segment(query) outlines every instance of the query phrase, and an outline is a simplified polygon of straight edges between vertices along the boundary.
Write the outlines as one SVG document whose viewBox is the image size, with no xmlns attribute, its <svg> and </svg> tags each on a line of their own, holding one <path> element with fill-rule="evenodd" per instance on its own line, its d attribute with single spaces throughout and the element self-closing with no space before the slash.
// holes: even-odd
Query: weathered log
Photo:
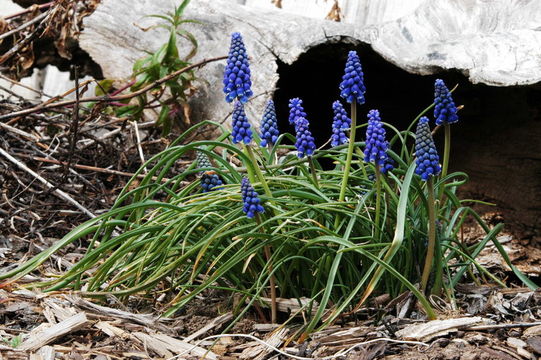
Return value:
<svg viewBox="0 0 541 360">
<path fill-rule="evenodd" d="M 186 12 L 186 18 L 200 21 L 204 25 L 193 25 L 188 28 L 199 41 L 198 56 L 192 61 L 227 55 L 231 33 L 237 31 L 242 33 L 251 58 L 253 90 L 255 95 L 246 108 L 248 114 L 251 119 L 258 119 L 266 102 L 272 95 L 278 77 L 276 59 L 290 64 L 310 47 L 339 36 L 354 36 L 353 26 L 334 22 L 318 20 L 272 10 L 258 10 L 225 1 L 198 0 L 191 3 Z M 80 44 L 102 68 L 106 77 L 116 79 L 125 79 L 131 74 L 133 63 L 145 55 L 145 51 L 154 51 L 166 41 L 168 34 L 165 30 L 157 28 L 144 32 L 143 29 L 156 24 L 156 19 L 144 16 L 151 14 L 163 14 L 175 8 L 176 1 L 117 0 L 113 1 L 106 0 L 97 8 L 96 12 L 85 20 L 85 28 L 80 37 Z M 199 84 L 199 91 L 191 103 L 199 120 L 208 119 L 223 121 L 231 111 L 231 106 L 225 103 L 221 85 L 225 61 L 204 66 L 197 75 L 208 82 Z"/>
</svg>

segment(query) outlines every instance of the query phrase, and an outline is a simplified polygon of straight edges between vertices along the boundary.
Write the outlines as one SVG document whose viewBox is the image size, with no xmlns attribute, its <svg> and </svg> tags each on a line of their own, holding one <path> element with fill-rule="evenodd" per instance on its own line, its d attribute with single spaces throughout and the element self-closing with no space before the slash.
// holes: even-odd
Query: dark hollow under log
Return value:
<svg viewBox="0 0 541 360">
<path fill-rule="evenodd" d="M 338 86 L 348 50 L 355 49 L 360 55 L 365 76 L 367 102 L 359 109 L 359 122 L 364 120 L 369 109 L 379 109 L 384 120 L 404 130 L 417 115 L 421 111 L 432 102 L 434 79 L 443 78 L 449 87 L 459 86 L 454 93 L 455 103 L 465 106 L 460 112 L 460 122 L 452 126 L 452 149 L 450 170 L 465 171 L 471 179 L 463 189 L 478 199 L 496 203 L 495 211 L 502 211 L 505 221 L 523 237 L 540 240 L 541 214 L 541 124 L 541 84 L 518 87 L 495 87 L 479 84 L 472 84 L 459 72 L 448 72 L 427 76 L 411 74 L 389 63 L 367 45 L 354 45 L 346 43 L 327 43 L 315 47 L 301 55 L 297 61 L 290 65 L 278 62 L 279 79 L 274 97 L 282 131 L 293 131 L 287 121 L 288 99 L 299 96 L 303 99 L 318 145 L 324 144 L 330 136 L 332 116 L 331 103 L 339 98 Z M 439 148 L 443 150 L 442 133 L 436 136 Z"/>
</svg>

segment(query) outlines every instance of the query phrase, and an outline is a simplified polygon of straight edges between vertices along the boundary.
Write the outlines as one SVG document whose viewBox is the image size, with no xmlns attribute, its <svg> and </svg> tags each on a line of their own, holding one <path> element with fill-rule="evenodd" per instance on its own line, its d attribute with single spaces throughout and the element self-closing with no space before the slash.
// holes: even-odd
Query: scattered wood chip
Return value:
<svg viewBox="0 0 541 360">
<path fill-rule="evenodd" d="M 537 336 L 533 336 L 535 337 L 528 338 L 526 341 L 527 343 L 533 351 L 539 355 L 541 355 L 541 337 Z"/>
<path fill-rule="evenodd" d="M 517 354 L 527 359 L 531 359 L 533 358 L 533 354 L 526 350 L 527 344 L 526 342 L 520 339 L 512 337 L 509 337 L 506 342 L 507 342 L 507 346 L 508 345 L 516 350 Z"/>
<path fill-rule="evenodd" d="M 481 317 L 463 317 L 465 318 L 460 318 L 441 320 L 435 320 L 420 324 L 409 325 L 395 333 L 399 338 L 407 340 L 413 340 L 425 342 L 429 341 L 434 338 L 445 335 L 451 332 L 455 332 L 459 329 L 474 325 L 483 323 L 485 319 Z"/>
<path fill-rule="evenodd" d="M 77 330 L 84 326 L 88 321 L 85 313 L 79 313 L 41 332 L 31 336 L 20 345 L 19 349 L 24 350 L 34 351 L 62 336 Z"/>
<path fill-rule="evenodd" d="M 209 331 L 213 329 L 218 329 L 225 323 L 231 320 L 233 317 L 232 313 L 227 313 L 222 315 L 215 318 L 210 322 L 197 331 L 185 338 L 184 341 L 189 342 L 205 334 Z"/>
<path fill-rule="evenodd" d="M 295 313 L 300 312 L 303 307 L 305 311 L 309 309 L 309 303 L 312 302 L 312 306 L 311 310 L 312 314 L 316 314 L 318 307 L 318 303 L 309 298 L 302 297 L 298 299 L 296 298 L 276 298 L 277 310 L 281 312 L 290 313 L 288 312 Z M 261 297 L 260 300 L 266 303 L 270 308 L 271 302 L 271 298 Z"/>
<path fill-rule="evenodd" d="M 265 345 L 255 341 L 250 343 L 248 343 L 253 345 L 243 350 L 239 357 L 241 359 L 247 359 L 260 360 L 264 359 L 267 355 L 273 352 L 273 349 Z M 263 340 L 264 342 L 277 348 L 283 343 L 289 332 L 288 328 L 283 328 L 275 332 L 268 334 Z"/>
<path fill-rule="evenodd" d="M 541 325 L 537 325 L 524 330 L 523 335 L 524 337 L 528 337 L 537 336 L 541 335 Z"/>
<path fill-rule="evenodd" d="M 149 314 L 137 314 L 126 311 L 111 308 L 92 303 L 92 302 L 76 296 L 66 296 L 66 299 L 75 305 L 92 312 L 113 317 L 135 322 L 142 325 L 165 332 L 170 332 L 170 329 L 162 325 L 159 321 L 157 317 Z"/>
<path fill-rule="evenodd" d="M 53 347 L 49 346 L 45 346 L 41 348 L 35 353 L 31 354 L 29 359 L 32 360 L 55 360 L 55 351 Z"/>
</svg>

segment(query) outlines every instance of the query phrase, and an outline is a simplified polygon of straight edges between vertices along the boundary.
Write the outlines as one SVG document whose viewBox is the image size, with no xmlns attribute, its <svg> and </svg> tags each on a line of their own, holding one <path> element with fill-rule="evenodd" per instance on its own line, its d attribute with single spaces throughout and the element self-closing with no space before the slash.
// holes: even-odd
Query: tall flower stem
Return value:
<svg viewBox="0 0 541 360">
<path fill-rule="evenodd" d="M 376 164 L 375 168 L 376 182 L 376 202 L 375 213 L 376 211 L 375 218 L 375 230 L 374 235 L 375 239 L 379 241 L 380 233 L 380 226 L 381 198 L 382 194 L 381 187 L 381 175 L 380 166 Z"/>
<path fill-rule="evenodd" d="M 312 156 L 308 156 L 308 161 L 310 169 L 310 170 L 314 184 L 318 189 L 320 188 L 319 183 L 317 177 L 316 169 L 314 163 Z"/>
<path fill-rule="evenodd" d="M 356 104 L 356 100 L 351 101 L 351 121 L 350 136 L 347 155 L 346 160 L 339 197 L 338 201 L 342 202 L 345 198 L 346 188 L 347 188 L 350 172 L 351 165 L 355 142 L 356 126 L 356 111 L 357 113 Z"/>
<path fill-rule="evenodd" d="M 442 180 L 447 174 L 450 155 L 451 139 L 451 128 L 449 123 L 444 123 L 444 149 L 442 169 L 441 176 Z M 439 194 L 439 202 L 441 203 L 443 199 L 444 193 L 444 187 L 442 184 Z"/>
<path fill-rule="evenodd" d="M 276 285 L 274 275 L 270 275 L 270 284 L 271 306 L 271 323 L 275 324 L 277 321 L 277 313 L 276 290 Z M 271 257 L 271 246 L 267 244 L 264 248 L 265 257 L 268 264 L 268 268 L 269 274 L 272 274 L 273 268 Z M 256 221 L 258 225 L 261 225 L 261 219 L 259 214 L 256 214 Z"/>
<path fill-rule="evenodd" d="M 255 170 L 255 175 L 261 183 L 266 195 L 271 199 L 272 199 L 272 194 L 264 176 L 259 167 L 256 159 L 252 149 L 249 145 L 244 144 L 244 148 L 245 152 L 250 159 L 252 163 L 254 172 Z M 248 172 L 249 176 L 250 174 L 250 166 L 247 166 Z M 255 183 L 255 179 L 254 178 L 254 182 L 250 177 L 250 181 Z M 252 176 L 254 176 L 253 173 Z"/>
<path fill-rule="evenodd" d="M 431 177 L 427 180 L 428 202 L 428 212 L 429 216 L 428 231 L 428 246 L 426 254 L 425 262 L 421 280 L 421 289 L 424 293 L 427 287 L 428 281 L 431 271 L 434 258 L 434 252 L 436 244 L 436 230 L 435 207 L 436 207 L 434 193 L 434 186 L 433 177 Z M 439 258 L 435 260 L 439 263 Z"/>
<path fill-rule="evenodd" d="M 445 138 L 444 149 L 443 160 L 441 177 L 443 178 L 447 175 L 449 160 L 450 155 L 451 137 L 451 130 L 449 122 L 444 124 L 445 134 Z"/>
</svg>

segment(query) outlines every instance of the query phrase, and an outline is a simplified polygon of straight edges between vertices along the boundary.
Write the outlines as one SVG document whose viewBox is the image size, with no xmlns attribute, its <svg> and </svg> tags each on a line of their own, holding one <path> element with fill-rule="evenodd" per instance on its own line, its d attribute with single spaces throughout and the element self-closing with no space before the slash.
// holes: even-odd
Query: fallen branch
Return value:
<svg viewBox="0 0 541 360">
<path fill-rule="evenodd" d="M 521 328 L 526 328 L 530 327 L 539 326 L 541 325 L 541 322 L 528 322 L 530 323 L 524 322 L 526 323 L 520 323 L 500 324 L 496 324 L 478 325 L 470 326 L 462 330 L 478 331 L 498 329 Z"/>
<path fill-rule="evenodd" d="M 27 22 L 12 30 L 0 35 L 0 41 L 12 35 L 17 33 L 34 24 L 40 21 L 45 18 L 48 14 L 48 12 L 44 12 Z"/>
<path fill-rule="evenodd" d="M 0 154 L 24 171 L 25 171 L 34 177 L 41 182 L 49 189 L 55 188 L 50 182 L 29 168 L 23 163 L 16 159 L 0 147 Z M 87 215 L 91 218 L 97 217 L 91 212 L 70 196 L 62 190 L 56 188 L 53 192 L 55 194 L 60 198 L 70 203 Z"/>
<path fill-rule="evenodd" d="M 4 17 L 5 20 L 7 20 L 21 16 L 31 12 L 35 10 L 36 6 L 32 6 L 28 8 L 20 11 L 16 13 Z M 37 6 L 38 9 L 41 10 L 49 7 L 53 5 L 55 1 L 51 1 L 49 2 L 44 4 L 38 5 Z"/>
<path fill-rule="evenodd" d="M 200 62 L 178 70 L 164 77 L 159 79 L 145 87 L 132 93 L 121 95 L 112 96 L 108 95 L 89 97 L 79 99 L 79 103 L 94 102 L 115 102 L 130 99 L 149 91 L 154 88 L 186 72 L 205 65 L 209 63 L 226 59 L 226 56 L 222 56 L 203 60 Z M 36 106 L 23 110 L 0 116 L 0 121 L 26 115 L 51 109 L 61 107 L 72 105 L 76 103 L 76 100 L 68 100 L 54 103 L 42 103 Z"/>
<path fill-rule="evenodd" d="M 111 169 L 103 168 L 87 165 L 76 164 L 72 164 L 71 166 L 78 169 L 115 175 L 130 177 L 136 176 L 136 177 L 141 179 L 147 176 L 144 174 L 138 174 L 137 177 L 135 173 L 125 172 Z M 54 164 L 57 165 L 66 166 L 68 163 L 54 159 L 33 156 L 25 154 L 20 154 L 17 156 L 21 156 L 36 161 Z M 167 178 L 162 178 L 162 181 L 165 182 L 172 180 Z M 153 177 L 154 181 L 157 177 Z M 188 160 L 186 163 L 190 163 Z"/>
</svg>

